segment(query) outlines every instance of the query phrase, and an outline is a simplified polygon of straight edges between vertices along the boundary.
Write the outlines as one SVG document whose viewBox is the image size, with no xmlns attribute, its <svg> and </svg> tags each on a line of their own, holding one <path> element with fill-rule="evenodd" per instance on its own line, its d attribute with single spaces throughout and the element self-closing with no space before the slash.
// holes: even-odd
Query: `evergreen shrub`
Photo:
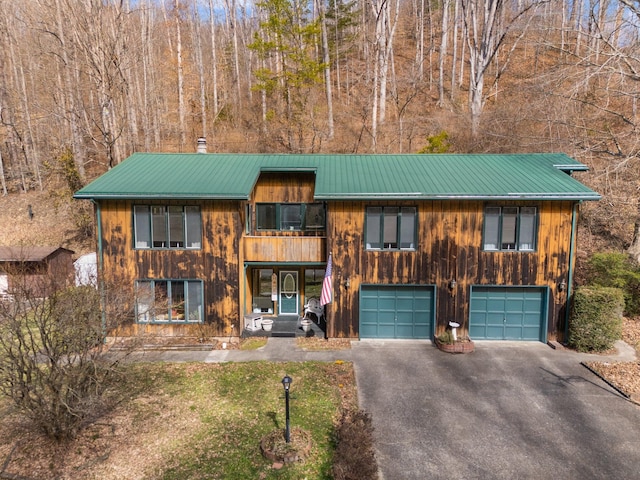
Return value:
<svg viewBox="0 0 640 480">
<path fill-rule="evenodd" d="M 624 297 L 621 289 L 606 287 L 592 286 L 588 287 L 579 287 L 575 293 L 569 329 L 569 345 L 581 352 L 602 352 L 612 348 L 616 340 L 620 339 L 622 335 L 622 315 L 624 303 Z"/>
<path fill-rule="evenodd" d="M 623 253 L 609 253 L 598 253 L 591 256 L 587 266 L 589 283 L 596 286 L 618 288 L 623 290 L 624 298 L 624 313 L 628 316 L 633 316 L 640 315 L 640 266 L 629 256 Z"/>
</svg>

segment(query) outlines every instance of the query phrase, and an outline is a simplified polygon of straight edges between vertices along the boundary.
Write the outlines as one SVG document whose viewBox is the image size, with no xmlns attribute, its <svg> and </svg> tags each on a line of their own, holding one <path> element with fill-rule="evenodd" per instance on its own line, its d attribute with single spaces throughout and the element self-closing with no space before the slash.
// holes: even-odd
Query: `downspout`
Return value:
<svg viewBox="0 0 640 480">
<path fill-rule="evenodd" d="M 103 248 L 102 239 L 101 216 L 101 211 L 99 202 L 96 202 L 95 199 L 91 199 L 91 201 L 95 207 L 97 230 L 96 234 L 97 236 L 97 260 L 98 286 L 100 294 L 101 304 L 101 322 L 102 326 L 103 342 L 106 343 L 107 332 L 106 323 L 106 297 L 104 284 L 103 265 Z"/>
<path fill-rule="evenodd" d="M 575 262 L 575 251 L 576 233 L 577 225 L 578 209 L 582 201 L 579 201 L 574 204 L 572 214 L 572 223 L 571 238 L 569 256 L 569 264 L 565 308 L 565 327 L 563 340 L 566 345 L 568 342 L 569 322 L 571 309 L 571 299 L 573 282 L 573 278 Z"/>
</svg>

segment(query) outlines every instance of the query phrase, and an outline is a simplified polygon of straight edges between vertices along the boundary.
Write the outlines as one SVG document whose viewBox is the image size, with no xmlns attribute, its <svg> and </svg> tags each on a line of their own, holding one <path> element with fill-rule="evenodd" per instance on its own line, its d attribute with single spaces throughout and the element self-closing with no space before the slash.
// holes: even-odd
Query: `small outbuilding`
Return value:
<svg viewBox="0 0 640 480">
<path fill-rule="evenodd" d="M 53 291 L 68 285 L 73 281 L 74 276 L 73 251 L 62 247 L 40 246 L 0 246 L 0 297 L 12 296 L 19 290 L 32 292 L 44 297 Z"/>
</svg>

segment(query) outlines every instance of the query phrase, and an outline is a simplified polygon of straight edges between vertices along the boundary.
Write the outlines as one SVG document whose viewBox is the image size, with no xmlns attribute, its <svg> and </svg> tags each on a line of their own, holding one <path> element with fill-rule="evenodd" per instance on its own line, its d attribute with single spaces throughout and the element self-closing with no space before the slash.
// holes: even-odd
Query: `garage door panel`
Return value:
<svg viewBox="0 0 640 480">
<path fill-rule="evenodd" d="M 523 317 L 523 325 L 525 326 L 538 328 L 540 325 L 540 314 L 539 312 L 537 313 L 525 313 Z"/>
<path fill-rule="evenodd" d="M 504 329 L 502 325 L 487 325 L 485 329 L 486 339 L 501 339 L 503 335 Z"/>
<path fill-rule="evenodd" d="M 361 299 L 361 309 L 364 310 L 369 310 L 376 311 L 378 308 L 378 300 L 379 299 L 370 297 L 362 296 Z"/>
<path fill-rule="evenodd" d="M 431 338 L 433 329 L 434 303 L 433 287 L 399 286 L 363 286 L 361 290 L 360 329 L 360 338 Z"/>
<path fill-rule="evenodd" d="M 395 325 L 380 325 L 378 329 L 376 337 L 380 338 L 394 338 L 394 336 L 396 329 Z"/>
<path fill-rule="evenodd" d="M 487 306 L 486 310 L 489 311 L 498 311 L 502 312 L 506 310 L 505 305 L 505 299 L 501 298 L 488 298 L 487 301 Z"/>
<path fill-rule="evenodd" d="M 470 337 L 478 339 L 533 340 L 541 340 L 543 336 L 545 313 L 545 289 L 530 287 L 474 287 L 471 293 L 469 327 Z"/>
</svg>

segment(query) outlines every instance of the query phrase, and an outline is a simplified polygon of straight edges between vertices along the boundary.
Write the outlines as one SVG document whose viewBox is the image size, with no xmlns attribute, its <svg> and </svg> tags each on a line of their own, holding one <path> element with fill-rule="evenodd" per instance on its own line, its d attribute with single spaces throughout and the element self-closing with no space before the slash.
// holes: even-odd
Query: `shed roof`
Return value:
<svg viewBox="0 0 640 480">
<path fill-rule="evenodd" d="M 0 246 L 0 262 L 38 262 L 46 259 L 59 251 L 67 252 L 72 255 L 74 252 L 63 247 L 43 246 Z"/>
<path fill-rule="evenodd" d="M 564 154 L 552 153 L 522 154 L 404 154 L 392 155 L 308 154 L 182 154 L 136 153 L 76 193 L 75 199 L 248 199 L 261 172 L 311 172 L 316 175 L 315 200 L 368 199 L 502 199 L 597 200 L 599 195 L 569 175 L 573 171 L 588 170 L 585 165 Z"/>
</svg>

